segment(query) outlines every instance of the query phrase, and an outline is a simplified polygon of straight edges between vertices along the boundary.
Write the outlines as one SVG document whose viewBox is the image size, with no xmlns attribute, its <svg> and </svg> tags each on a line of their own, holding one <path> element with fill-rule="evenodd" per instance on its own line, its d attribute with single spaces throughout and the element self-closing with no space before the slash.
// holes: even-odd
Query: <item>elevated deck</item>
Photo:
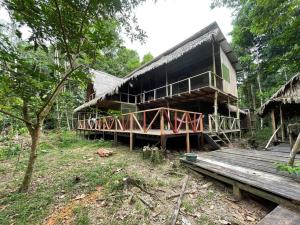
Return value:
<svg viewBox="0 0 300 225">
<path fill-rule="evenodd" d="M 189 135 L 197 135 L 221 133 L 226 136 L 226 134 L 240 131 L 240 124 L 239 119 L 231 117 L 222 116 L 204 115 L 201 113 L 162 107 L 153 109 L 140 111 L 114 116 L 98 117 L 97 115 L 84 113 L 82 114 L 78 114 L 77 129 L 80 131 L 86 131 L 110 133 L 130 136 L 130 139 L 134 139 L 133 135 L 155 136 L 160 138 L 163 146 L 166 138 L 173 136 L 186 136 L 187 144 L 187 151 L 190 152 Z"/>
<path fill-rule="evenodd" d="M 269 200 L 278 204 L 282 204 L 294 207 L 300 207 L 300 177 L 290 175 L 286 172 L 278 171 L 276 169 L 276 163 L 286 163 L 289 157 L 289 153 L 285 151 L 281 152 L 280 149 L 273 151 L 241 150 L 243 149 L 224 149 L 211 152 L 199 153 L 196 162 L 190 162 L 182 158 L 181 161 L 186 167 L 227 183 L 233 185 L 236 189 L 240 189 Z M 300 156 L 298 154 L 295 160 L 300 160 Z"/>
</svg>

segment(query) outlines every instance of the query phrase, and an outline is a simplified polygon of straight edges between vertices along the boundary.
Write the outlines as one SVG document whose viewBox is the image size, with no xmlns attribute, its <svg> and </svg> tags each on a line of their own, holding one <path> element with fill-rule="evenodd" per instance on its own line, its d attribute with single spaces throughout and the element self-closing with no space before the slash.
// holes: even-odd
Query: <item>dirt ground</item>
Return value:
<svg viewBox="0 0 300 225">
<path fill-rule="evenodd" d="M 128 146 L 119 146 L 115 148 L 104 146 L 115 153 L 111 156 L 102 158 L 95 154 L 98 148 L 96 142 L 92 146 L 83 148 L 73 148 L 65 152 L 63 158 L 55 151 L 46 154 L 42 157 L 47 163 L 36 174 L 38 178 L 34 180 L 31 194 L 36 196 L 26 196 L 23 201 L 28 201 L 28 204 L 36 204 L 32 199 L 44 200 L 45 190 L 40 191 L 39 187 L 45 185 L 47 190 L 50 200 L 41 207 L 39 203 L 38 213 L 36 207 L 23 206 L 30 218 L 26 215 L 20 219 L 21 213 L 12 210 L 19 210 L 21 202 L 15 202 L 5 196 L 8 192 L 8 188 L 15 188 L 17 183 L 10 180 L 0 185 L 0 190 L 5 190 L 0 199 L 0 214 L 3 213 L 2 220 L 0 215 L 0 223 L 7 224 L 27 224 L 43 224 L 47 225 L 66 224 L 168 224 L 175 209 L 185 176 L 189 175 L 186 191 L 182 201 L 177 224 L 192 225 L 246 224 L 254 225 L 271 210 L 258 202 L 247 196 L 242 200 L 237 202 L 233 199 L 231 187 L 183 168 L 179 162 L 179 154 L 169 154 L 167 158 L 163 163 L 156 165 L 142 158 L 140 151 L 129 151 Z M 0 161 L 8 169 L 13 170 L 15 161 Z M 0 178 L 7 179 L 12 176 L 10 172 L 1 172 Z M 66 181 L 68 179 L 73 181 L 71 183 Z"/>
<path fill-rule="evenodd" d="M 110 194 L 104 194 L 103 189 L 99 188 L 94 192 L 85 196 L 78 200 L 72 200 L 70 204 L 56 209 L 49 217 L 44 224 L 49 225 L 55 224 L 52 219 L 56 217 L 55 222 L 59 221 L 63 224 L 71 224 L 72 208 L 76 205 L 80 205 L 86 208 L 91 224 L 167 224 L 172 215 L 178 200 L 178 195 L 181 191 L 183 178 L 185 174 L 189 175 L 186 191 L 181 207 L 178 219 L 176 224 L 205 224 L 209 225 L 216 224 L 255 224 L 269 212 L 267 208 L 247 196 L 243 201 L 236 202 L 233 197 L 231 188 L 223 184 L 209 178 L 183 168 L 179 165 L 177 156 L 173 156 L 161 165 L 154 166 L 138 159 L 135 163 L 129 163 L 127 167 L 116 168 L 116 174 L 120 171 L 124 172 L 130 177 L 131 173 L 138 181 L 142 180 L 143 184 L 142 189 L 134 184 L 130 184 L 122 190 L 116 193 Z M 127 147 L 123 146 L 118 148 L 116 154 L 110 158 L 101 158 L 101 163 L 105 163 L 109 160 L 124 160 L 132 155 L 137 153 L 127 152 Z"/>
</svg>

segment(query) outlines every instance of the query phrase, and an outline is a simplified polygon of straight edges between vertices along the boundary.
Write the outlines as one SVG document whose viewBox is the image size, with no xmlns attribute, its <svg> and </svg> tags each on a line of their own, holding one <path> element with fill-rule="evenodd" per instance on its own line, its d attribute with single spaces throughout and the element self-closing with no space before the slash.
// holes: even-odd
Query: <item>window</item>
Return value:
<svg viewBox="0 0 300 225">
<path fill-rule="evenodd" d="M 227 81 L 228 82 L 230 82 L 230 75 L 228 67 L 222 63 L 222 75 L 223 79 Z"/>
</svg>

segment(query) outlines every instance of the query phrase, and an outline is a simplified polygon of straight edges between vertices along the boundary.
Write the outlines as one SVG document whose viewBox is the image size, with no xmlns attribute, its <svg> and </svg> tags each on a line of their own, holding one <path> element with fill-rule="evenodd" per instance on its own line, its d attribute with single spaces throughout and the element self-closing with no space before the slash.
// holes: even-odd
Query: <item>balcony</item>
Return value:
<svg viewBox="0 0 300 225">
<path fill-rule="evenodd" d="M 171 98 L 175 96 L 178 96 L 185 93 L 190 93 L 193 91 L 199 90 L 205 87 L 212 87 L 219 90 L 223 91 L 223 79 L 219 76 L 210 71 L 208 71 L 203 73 L 171 83 L 151 90 L 145 91 L 142 93 L 135 95 L 124 93 L 119 93 L 119 100 L 122 102 L 137 104 L 142 104 L 148 102 L 154 101 L 168 97 Z"/>
</svg>

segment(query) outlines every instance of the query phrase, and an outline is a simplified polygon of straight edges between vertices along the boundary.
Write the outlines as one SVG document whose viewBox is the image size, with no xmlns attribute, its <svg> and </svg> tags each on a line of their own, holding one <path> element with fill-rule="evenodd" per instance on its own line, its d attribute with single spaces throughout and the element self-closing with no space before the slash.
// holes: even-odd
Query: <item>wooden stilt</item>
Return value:
<svg viewBox="0 0 300 225">
<path fill-rule="evenodd" d="M 185 117 L 186 125 L 186 152 L 189 153 L 190 151 L 190 139 L 189 128 L 188 119 L 187 112 Z"/>
<path fill-rule="evenodd" d="M 166 149 L 166 145 L 167 139 L 165 135 L 161 135 L 161 149 L 164 150 Z"/>
<path fill-rule="evenodd" d="M 215 131 L 218 132 L 218 125 L 219 127 L 218 122 L 219 122 L 218 119 L 218 93 L 216 90 L 214 97 L 214 109 L 215 125 Z"/>
<path fill-rule="evenodd" d="M 274 110 L 272 110 L 271 113 L 272 127 L 272 133 L 276 133 L 274 132 L 276 131 L 276 127 L 275 114 Z M 274 139 L 276 142 L 277 140 L 277 135 L 275 134 Z"/>
<path fill-rule="evenodd" d="M 117 132 L 114 132 L 114 147 L 117 147 L 118 143 L 117 137 L 118 139 Z"/>
<path fill-rule="evenodd" d="M 131 112 L 130 117 L 130 150 L 132 151 L 134 146 L 134 142 L 133 137 L 134 139 L 133 132 L 133 115 Z"/>
<path fill-rule="evenodd" d="M 281 139 L 283 140 L 280 140 L 284 142 L 285 140 L 285 138 L 284 126 L 283 121 L 283 114 L 281 104 L 280 107 L 280 117 L 281 131 Z"/>
<path fill-rule="evenodd" d="M 205 134 L 201 133 L 201 146 L 205 145 L 204 144 L 204 135 Z"/>
<path fill-rule="evenodd" d="M 235 200 L 238 201 L 242 200 L 242 194 L 240 188 L 236 185 L 234 183 L 233 188 L 233 195 Z"/>
<path fill-rule="evenodd" d="M 161 108 L 160 111 L 160 134 L 163 135 L 164 133 L 164 119 L 163 110 L 165 110 Z"/>
</svg>

